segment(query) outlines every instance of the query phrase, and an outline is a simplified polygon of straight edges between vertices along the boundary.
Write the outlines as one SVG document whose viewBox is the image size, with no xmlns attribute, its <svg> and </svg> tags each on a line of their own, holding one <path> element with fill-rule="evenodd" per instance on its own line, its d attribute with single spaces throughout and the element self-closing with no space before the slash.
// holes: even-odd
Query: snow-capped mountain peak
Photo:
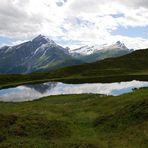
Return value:
<svg viewBox="0 0 148 148">
<path fill-rule="evenodd" d="M 58 45 L 54 42 L 54 41 L 43 35 L 39 35 L 32 40 L 33 43 L 42 45 L 43 44 L 48 44 L 54 46 Z"/>
<path fill-rule="evenodd" d="M 70 50 L 70 52 L 73 56 L 75 54 L 82 55 L 90 55 L 98 51 L 103 50 L 112 50 L 116 49 L 123 50 L 131 50 L 127 48 L 124 43 L 122 43 L 119 41 L 118 41 L 115 43 L 110 45 L 106 44 L 96 45 L 98 44 L 92 45 L 86 45 L 79 48 L 78 49 Z"/>
<path fill-rule="evenodd" d="M 69 55 L 68 50 L 57 44 L 52 40 L 42 35 L 40 35 L 31 40 L 14 46 L 7 46 L 0 48 L 0 56 L 1 54 L 2 58 L 0 58 L 0 72 L 3 73 L 28 73 L 36 71 L 43 69 L 53 69 L 55 68 L 64 66 L 66 62 L 66 65 L 70 65 L 74 63 L 82 63 L 78 60 L 76 60 L 71 56 Z M 2 63 L 6 63 L 7 65 L 8 66 L 3 66 L 4 64 Z"/>
</svg>

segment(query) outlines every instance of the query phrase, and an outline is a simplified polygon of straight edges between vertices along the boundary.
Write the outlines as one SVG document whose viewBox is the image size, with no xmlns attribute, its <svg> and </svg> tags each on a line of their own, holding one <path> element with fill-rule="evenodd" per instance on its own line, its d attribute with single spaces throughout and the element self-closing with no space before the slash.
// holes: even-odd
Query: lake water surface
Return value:
<svg viewBox="0 0 148 148">
<path fill-rule="evenodd" d="M 130 92 L 132 92 L 134 88 L 148 87 L 148 82 L 140 81 L 134 81 L 136 80 L 128 82 L 112 83 L 95 83 L 75 84 L 66 84 L 59 82 L 51 82 L 39 84 L 25 85 L 19 86 L 12 88 L 4 89 L 0 89 L 0 101 L 9 102 L 18 102 L 29 101 L 38 99 L 42 97 L 53 95 L 70 94 L 80 94 L 89 93 L 98 94 L 111 95 L 115 96 Z"/>
</svg>

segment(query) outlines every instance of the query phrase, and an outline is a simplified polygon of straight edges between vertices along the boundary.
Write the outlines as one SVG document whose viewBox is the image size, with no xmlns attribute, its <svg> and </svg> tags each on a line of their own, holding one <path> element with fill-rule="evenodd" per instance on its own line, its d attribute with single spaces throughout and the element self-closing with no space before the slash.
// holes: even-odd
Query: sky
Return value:
<svg viewBox="0 0 148 148">
<path fill-rule="evenodd" d="M 125 44 L 129 48 L 137 49 L 148 48 L 148 0 L 0 0 L 0 46 L 7 45 L 13 45 L 18 44 L 25 41 L 30 40 L 40 34 L 47 36 L 52 39 L 59 44 L 65 47 L 76 48 L 84 45 L 95 44 L 110 44 L 114 43 L 119 40 Z"/>
</svg>

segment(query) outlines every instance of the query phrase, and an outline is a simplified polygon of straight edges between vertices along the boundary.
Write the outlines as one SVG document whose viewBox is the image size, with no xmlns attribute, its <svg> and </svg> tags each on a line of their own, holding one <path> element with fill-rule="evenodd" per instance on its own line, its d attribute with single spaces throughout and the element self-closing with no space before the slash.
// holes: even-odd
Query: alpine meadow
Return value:
<svg viewBox="0 0 148 148">
<path fill-rule="evenodd" d="M 23 0 L 0 0 L 0 148 L 148 148 L 148 0 L 112 0 L 110 1 L 104 0 Z"/>
</svg>

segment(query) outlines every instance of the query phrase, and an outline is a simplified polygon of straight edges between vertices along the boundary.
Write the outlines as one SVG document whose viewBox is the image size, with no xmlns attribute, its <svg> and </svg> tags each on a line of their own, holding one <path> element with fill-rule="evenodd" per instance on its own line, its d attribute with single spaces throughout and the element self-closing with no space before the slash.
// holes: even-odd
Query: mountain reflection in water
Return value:
<svg viewBox="0 0 148 148">
<path fill-rule="evenodd" d="M 29 101 L 38 99 L 42 97 L 54 95 L 71 94 L 82 94 L 87 93 L 98 94 L 111 95 L 115 96 L 130 92 L 132 92 L 134 88 L 148 87 L 148 82 L 137 81 L 133 80 L 135 81 L 126 82 L 122 82 L 118 83 L 119 82 L 111 83 L 95 83 L 75 84 L 66 84 L 59 82 L 51 82 L 39 84 L 35 84 L 18 86 L 13 88 L 3 89 L 0 90 L 0 101 L 11 102 L 18 102 Z"/>
</svg>

